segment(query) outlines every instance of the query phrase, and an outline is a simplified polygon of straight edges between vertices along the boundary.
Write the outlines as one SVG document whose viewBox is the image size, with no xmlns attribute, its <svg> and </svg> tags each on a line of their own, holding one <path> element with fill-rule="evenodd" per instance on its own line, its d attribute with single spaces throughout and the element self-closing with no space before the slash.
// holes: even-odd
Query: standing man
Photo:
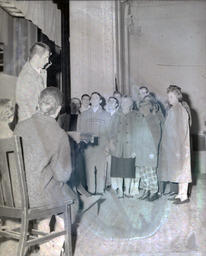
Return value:
<svg viewBox="0 0 206 256">
<path fill-rule="evenodd" d="M 89 192 L 94 193 L 104 193 L 106 174 L 106 158 L 105 151 L 106 143 L 108 135 L 108 129 L 109 125 L 110 117 L 108 113 L 102 109 L 101 105 L 102 99 L 101 95 L 97 92 L 93 92 L 91 96 L 91 108 L 81 113 L 79 117 L 77 127 L 77 131 L 81 134 L 86 134 L 90 135 L 94 138 L 94 142 L 89 144 L 85 151 L 86 169 L 87 183 Z"/>
<path fill-rule="evenodd" d="M 17 80 L 16 91 L 16 102 L 18 106 L 18 121 L 22 121 L 31 117 L 36 111 L 38 103 L 38 98 L 42 90 L 46 88 L 47 73 L 45 67 L 47 63 L 48 65 L 50 53 L 50 48 L 46 44 L 42 43 L 35 43 L 30 50 L 29 60 L 25 64 L 22 69 L 19 75 Z"/>
</svg>

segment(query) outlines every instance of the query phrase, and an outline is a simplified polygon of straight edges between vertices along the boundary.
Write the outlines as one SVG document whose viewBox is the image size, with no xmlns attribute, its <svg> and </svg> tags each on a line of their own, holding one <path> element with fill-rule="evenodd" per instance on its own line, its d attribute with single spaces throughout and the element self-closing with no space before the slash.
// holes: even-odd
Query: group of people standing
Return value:
<svg viewBox="0 0 206 256">
<path fill-rule="evenodd" d="M 49 116 L 58 121 L 59 126 L 69 133 L 67 144 L 69 149 L 63 151 L 67 153 L 66 157 L 69 162 L 69 177 L 67 181 L 71 188 L 76 187 L 78 192 L 84 194 L 101 194 L 110 187 L 115 191 L 118 197 L 131 197 L 135 196 L 141 199 L 146 199 L 150 201 L 156 200 L 164 191 L 165 184 L 169 182 L 176 186 L 176 190 L 171 189 L 171 194 L 178 194 L 171 198 L 176 204 L 188 202 L 188 185 L 191 181 L 190 152 L 190 138 L 189 127 L 191 123 L 191 115 L 188 105 L 182 98 L 181 88 L 175 85 L 168 86 L 167 92 L 169 106 L 165 109 L 163 104 L 157 100 L 153 93 L 145 86 L 140 87 L 135 102 L 131 97 L 116 91 L 106 101 L 99 92 L 94 92 L 90 95 L 84 94 L 80 98 L 72 98 L 70 102 L 70 110 L 61 112 L 62 99 L 52 87 L 46 88 L 46 71 L 45 67 L 48 63 L 51 53 L 49 47 L 42 43 L 35 43 L 31 49 L 29 58 L 18 77 L 16 89 L 16 103 L 18 107 L 18 123 L 16 131 L 30 118 L 39 117 L 39 112 L 43 113 L 44 119 Z M 41 136 L 44 132 L 37 129 L 42 123 L 35 119 L 34 125 L 38 131 L 36 135 L 40 135 L 42 144 L 47 135 Z M 50 131 L 50 125 L 45 133 L 55 134 L 57 131 Z M 18 132 L 23 138 L 28 131 Z M 52 103 L 55 107 L 55 111 L 49 110 Z M 62 156 L 58 155 L 56 166 L 60 166 L 58 161 Z M 65 144 L 59 142 L 54 145 Z M 47 119 L 46 126 L 50 123 Z"/>
<path fill-rule="evenodd" d="M 169 182 L 171 187 L 169 200 L 174 200 L 174 204 L 181 204 L 189 202 L 188 195 L 188 185 L 191 181 L 190 152 L 190 136 L 189 129 L 191 121 L 191 114 L 188 105 L 182 98 L 181 88 L 175 85 L 170 85 L 167 90 L 168 100 L 168 106 L 166 109 L 145 86 L 139 87 L 138 101 L 134 101 L 131 96 L 123 95 L 116 90 L 106 101 L 98 92 L 94 92 L 90 95 L 86 94 L 82 95 L 81 100 L 77 98 L 72 98 L 70 102 L 71 109 L 71 113 L 60 115 L 58 121 L 61 126 L 68 131 L 70 126 L 80 134 L 79 145 L 81 151 L 75 151 L 74 158 L 78 159 L 77 163 L 81 154 L 81 168 L 76 168 L 76 172 L 80 182 L 91 194 L 102 194 L 107 189 L 112 188 L 116 193 L 119 198 L 124 197 L 134 197 L 151 201 L 158 199 L 165 191 L 165 185 Z M 65 126 L 66 122 L 71 124 Z"/>
</svg>

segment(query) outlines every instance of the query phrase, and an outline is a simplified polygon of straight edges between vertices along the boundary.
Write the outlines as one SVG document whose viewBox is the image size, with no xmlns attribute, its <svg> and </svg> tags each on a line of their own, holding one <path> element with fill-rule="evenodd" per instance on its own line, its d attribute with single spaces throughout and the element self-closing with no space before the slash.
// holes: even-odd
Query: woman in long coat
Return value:
<svg viewBox="0 0 206 256">
<path fill-rule="evenodd" d="M 167 89 L 168 98 L 171 108 L 169 109 L 167 117 L 164 125 L 161 145 L 160 148 L 160 152 L 158 172 L 160 182 L 161 181 L 166 181 L 178 183 L 178 193 L 176 197 L 174 197 L 175 204 L 180 204 L 184 203 L 189 202 L 188 195 L 188 183 L 192 182 L 191 173 L 190 141 L 189 122 L 189 117 L 188 113 L 181 103 L 182 99 L 181 87 L 173 86 Z"/>
</svg>

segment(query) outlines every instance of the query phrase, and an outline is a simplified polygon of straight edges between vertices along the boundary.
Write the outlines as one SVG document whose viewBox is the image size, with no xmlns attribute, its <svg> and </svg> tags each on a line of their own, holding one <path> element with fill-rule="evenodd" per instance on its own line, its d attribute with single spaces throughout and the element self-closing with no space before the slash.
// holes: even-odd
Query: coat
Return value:
<svg viewBox="0 0 206 256">
<path fill-rule="evenodd" d="M 149 115 L 145 117 L 145 119 L 150 130 L 152 134 L 153 140 L 155 144 L 156 152 L 157 156 L 159 152 L 159 147 L 161 139 L 162 133 L 162 122 L 157 114 L 150 113 Z"/>
<path fill-rule="evenodd" d="M 160 151 L 158 173 L 159 180 L 163 181 L 167 181 L 181 183 L 189 183 L 192 181 L 191 174 L 190 151 L 190 141 L 189 122 L 189 118 L 188 114 L 186 110 L 181 103 L 177 103 L 177 104 L 171 107 L 168 112 L 163 129 L 162 142 L 161 140 Z"/>
<path fill-rule="evenodd" d="M 24 156 L 26 172 L 26 177 L 28 186 L 29 200 L 30 206 L 35 207 L 49 205 L 53 205 L 61 204 L 69 199 L 75 199 L 76 197 L 72 191 L 66 183 L 69 179 L 72 171 L 70 155 L 70 147 L 67 134 L 61 129 L 55 119 L 37 112 L 31 118 L 17 124 L 15 130 L 15 134 L 22 137 L 23 139 Z"/>
<path fill-rule="evenodd" d="M 157 163 L 157 150 L 153 136 L 152 132 L 145 118 L 135 111 L 132 111 L 127 114 L 120 113 L 115 116 L 115 120 L 113 120 L 110 129 L 110 139 L 113 145 L 111 151 L 111 155 L 116 157 L 129 158 L 136 156 L 135 159 L 135 165 L 140 167 L 144 166 L 149 167 L 156 167 Z"/>
<path fill-rule="evenodd" d="M 33 69 L 29 61 L 27 62 L 26 62 L 21 71 L 18 77 L 16 87 L 16 102 L 18 106 L 18 120 L 21 121 L 31 117 L 36 111 L 38 104 L 38 99 L 41 91 L 45 88 L 46 88 L 46 82 L 47 74 L 45 70 L 41 70 L 40 74 L 37 71 Z"/>
<path fill-rule="evenodd" d="M 111 151 L 111 155 L 120 158 L 132 158 L 132 154 L 135 153 L 135 138 L 137 122 L 137 113 L 134 111 L 129 112 L 128 114 L 124 114 L 120 111 L 119 111 L 114 114 L 111 121 L 109 136 L 109 140 L 112 144 Z"/>
</svg>

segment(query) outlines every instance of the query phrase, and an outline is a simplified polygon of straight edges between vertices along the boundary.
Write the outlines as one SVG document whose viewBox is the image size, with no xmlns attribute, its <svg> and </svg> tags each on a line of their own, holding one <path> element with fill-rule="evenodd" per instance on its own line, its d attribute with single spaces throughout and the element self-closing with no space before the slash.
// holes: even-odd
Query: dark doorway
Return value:
<svg viewBox="0 0 206 256">
<path fill-rule="evenodd" d="M 52 41 L 39 29 L 38 30 L 38 36 L 37 38 L 38 42 L 42 42 L 46 44 L 50 47 L 52 54 L 50 58 L 50 60 L 52 63 L 52 64 L 47 70 L 47 86 L 54 86 L 60 89 L 61 89 L 61 48 L 58 46 Z"/>
</svg>

